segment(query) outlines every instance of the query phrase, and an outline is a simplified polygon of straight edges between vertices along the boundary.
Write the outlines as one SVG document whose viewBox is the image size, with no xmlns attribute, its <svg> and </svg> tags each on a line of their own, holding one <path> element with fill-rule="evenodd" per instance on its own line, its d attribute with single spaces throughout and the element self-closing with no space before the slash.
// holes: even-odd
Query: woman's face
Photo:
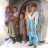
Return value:
<svg viewBox="0 0 48 48">
<path fill-rule="evenodd" d="M 31 7 L 31 11 L 34 12 L 36 12 L 37 8 L 36 10 L 36 7 Z"/>
</svg>

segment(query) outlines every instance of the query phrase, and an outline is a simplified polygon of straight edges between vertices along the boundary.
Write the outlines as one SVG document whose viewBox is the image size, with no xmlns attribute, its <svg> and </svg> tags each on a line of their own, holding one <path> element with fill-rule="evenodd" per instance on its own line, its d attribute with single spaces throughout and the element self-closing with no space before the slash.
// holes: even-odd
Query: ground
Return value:
<svg viewBox="0 0 48 48">
<path fill-rule="evenodd" d="M 11 39 L 7 40 L 9 41 L 4 41 L 6 40 L 4 39 L 8 37 L 7 28 L 7 26 L 5 30 L 3 27 L 2 32 L 0 32 L 0 48 L 33 48 L 33 46 L 28 46 L 28 44 L 29 42 L 24 43 L 24 42 L 21 43 L 17 42 L 14 44 L 13 44 Z M 48 43 L 47 42 L 45 43 L 40 44 L 36 47 L 41 48 L 48 48 Z"/>
<path fill-rule="evenodd" d="M 17 42 L 14 44 L 13 44 L 11 39 L 9 39 L 9 40 L 4 42 L 4 44 L 0 46 L 0 48 L 33 48 L 33 46 L 28 46 L 28 42 L 24 43 L 24 42 L 21 43 Z M 48 43 L 43 43 L 37 46 L 39 48 L 48 48 Z"/>
</svg>

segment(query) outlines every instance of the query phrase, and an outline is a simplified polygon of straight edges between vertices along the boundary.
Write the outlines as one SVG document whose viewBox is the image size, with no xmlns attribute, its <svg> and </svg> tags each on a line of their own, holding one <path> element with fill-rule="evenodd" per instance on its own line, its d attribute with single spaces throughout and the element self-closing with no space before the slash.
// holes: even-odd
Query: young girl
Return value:
<svg viewBox="0 0 48 48">
<path fill-rule="evenodd" d="M 26 36 L 27 36 L 25 31 L 25 27 L 26 25 L 25 24 L 24 13 L 21 13 L 20 16 L 20 34 L 24 36 L 22 36 L 22 41 L 26 42 Z"/>
</svg>

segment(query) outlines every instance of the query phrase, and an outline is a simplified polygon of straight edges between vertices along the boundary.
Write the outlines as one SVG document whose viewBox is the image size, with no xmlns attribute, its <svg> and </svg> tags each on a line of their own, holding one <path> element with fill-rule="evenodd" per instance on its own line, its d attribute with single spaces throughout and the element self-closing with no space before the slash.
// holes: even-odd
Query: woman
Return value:
<svg viewBox="0 0 48 48">
<path fill-rule="evenodd" d="M 32 14 L 28 17 L 29 19 L 28 20 L 28 24 L 29 36 L 29 44 L 30 42 L 29 46 L 31 46 L 33 43 L 34 47 L 35 48 L 37 48 L 38 42 L 39 44 L 38 40 L 37 33 L 36 35 L 37 30 L 38 18 L 37 5 L 35 4 L 34 3 L 31 7 Z"/>
</svg>

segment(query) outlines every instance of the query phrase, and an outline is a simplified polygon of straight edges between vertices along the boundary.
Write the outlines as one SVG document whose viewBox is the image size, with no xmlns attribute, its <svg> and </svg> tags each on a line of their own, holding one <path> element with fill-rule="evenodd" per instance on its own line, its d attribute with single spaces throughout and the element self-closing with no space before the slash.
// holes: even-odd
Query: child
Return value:
<svg viewBox="0 0 48 48">
<path fill-rule="evenodd" d="M 29 19 L 28 18 L 28 23 L 29 35 L 29 42 L 30 42 L 29 46 L 33 44 L 34 46 L 34 48 L 37 48 L 38 42 L 38 38 L 36 32 L 37 29 L 36 29 L 38 21 L 38 17 L 37 6 L 36 4 L 33 4 L 31 7 L 32 14 L 28 17 Z"/>
<path fill-rule="evenodd" d="M 25 24 L 24 13 L 21 13 L 20 16 L 20 34 L 24 36 L 22 36 L 22 41 L 25 42 L 26 42 L 26 35 L 25 28 Z"/>
</svg>

